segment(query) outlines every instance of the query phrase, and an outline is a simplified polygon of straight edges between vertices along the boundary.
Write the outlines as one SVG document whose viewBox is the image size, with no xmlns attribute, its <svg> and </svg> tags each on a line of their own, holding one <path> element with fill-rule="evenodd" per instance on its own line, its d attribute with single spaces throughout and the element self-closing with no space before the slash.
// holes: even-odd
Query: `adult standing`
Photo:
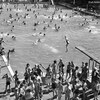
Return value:
<svg viewBox="0 0 100 100">
<path fill-rule="evenodd" d="M 42 70 L 41 70 L 39 65 L 37 65 L 37 69 L 36 70 L 38 75 L 41 76 L 43 74 Z"/>
<path fill-rule="evenodd" d="M 36 99 L 40 100 L 40 87 L 41 89 L 39 81 L 36 79 L 34 83 L 35 87 L 35 100 L 38 100 Z"/>
<path fill-rule="evenodd" d="M 5 78 L 6 78 L 6 83 L 5 92 L 6 94 L 7 90 L 7 89 L 9 85 L 9 92 L 10 90 L 11 78 L 7 75 L 9 74 L 5 74 L 2 78 L 2 79 Z"/>
<path fill-rule="evenodd" d="M 69 42 L 68 38 L 65 36 L 65 40 L 66 46 L 66 52 L 68 52 L 68 48 Z"/>
<path fill-rule="evenodd" d="M 52 65 L 51 64 L 52 70 L 52 77 L 56 79 L 57 74 L 56 70 L 58 69 L 56 69 L 57 65 L 57 61 L 55 59 Z"/>
<path fill-rule="evenodd" d="M 64 66 L 65 66 L 62 60 L 63 59 L 60 59 L 57 67 L 58 67 L 59 71 L 59 76 L 63 77 L 62 78 L 62 82 L 63 82 L 64 70 Z"/>
<path fill-rule="evenodd" d="M 18 80 L 19 82 L 18 75 L 18 71 L 16 69 L 14 76 L 13 77 L 15 80 L 15 89 L 18 85 Z"/>
<path fill-rule="evenodd" d="M 53 96 L 54 98 L 55 94 L 54 94 L 55 92 L 57 96 L 57 89 L 56 91 L 57 87 L 57 83 L 56 83 L 54 78 L 52 78 L 52 84 Z"/>
<path fill-rule="evenodd" d="M 66 73 L 66 79 L 71 77 L 71 63 L 69 61 L 67 66 Z"/>
<path fill-rule="evenodd" d="M 63 86 L 61 82 L 62 81 L 59 81 L 58 86 L 58 100 L 61 100 L 63 90 Z"/>
<path fill-rule="evenodd" d="M 83 74 L 82 72 L 83 76 L 83 79 L 87 80 L 88 74 L 89 76 L 89 72 L 88 63 L 85 63 L 85 65 L 83 69 Z"/>
<path fill-rule="evenodd" d="M 70 100 L 70 94 L 71 90 L 69 88 L 69 84 L 67 84 L 64 91 L 65 95 L 65 100 Z"/>
<path fill-rule="evenodd" d="M 58 67 L 59 71 L 59 74 L 62 74 L 60 73 L 64 74 L 64 68 L 63 70 L 64 64 L 62 60 L 63 59 L 60 59 L 57 67 Z"/>
</svg>

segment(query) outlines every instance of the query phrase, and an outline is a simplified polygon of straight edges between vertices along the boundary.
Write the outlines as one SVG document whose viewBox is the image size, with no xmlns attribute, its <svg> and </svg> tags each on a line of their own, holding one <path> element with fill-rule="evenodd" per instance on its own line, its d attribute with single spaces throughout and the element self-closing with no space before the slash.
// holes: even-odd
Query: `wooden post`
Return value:
<svg viewBox="0 0 100 100">
<path fill-rule="evenodd" d="M 94 61 L 93 59 L 92 68 L 92 72 L 94 69 Z"/>
<path fill-rule="evenodd" d="M 100 74 L 100 63 L 99 65 L 99 76 Z"/>
<path fill-rule="evenodd" d="M 73 0 L 73 4 L 75 5 L 76 4 L 76 0 Z"/>
<path fill-rule="evenodd" d="M 53 6 L 55 5 L 53 0 L 50 0 Z"/>
<path fill-rule="evenodd" d="M 91 59 L 89 59 L 89 65 L 88 63 L 89 67 L 90 69 L 90 65 Z"/>
<path fill-rule="evenodd" d="M 95 67 L 97 67 L 97 62 L 95 62 Z"/>
</svg>

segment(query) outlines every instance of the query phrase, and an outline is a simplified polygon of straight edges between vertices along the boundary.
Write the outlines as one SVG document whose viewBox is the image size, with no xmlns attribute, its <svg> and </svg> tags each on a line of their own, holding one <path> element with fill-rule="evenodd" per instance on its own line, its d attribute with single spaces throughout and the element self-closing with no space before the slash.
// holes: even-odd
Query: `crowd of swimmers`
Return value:
<svg viewBox="0 0 100 100">
<path fill-rule="evenodd" d="M 28 11 L 29 12 L 32 11 L 32 8 L 28 8 L 27 5 L 24 4 L 25 10 L 28 12 L 24 14 L 22 15 L 21 15 L 17 12 L 16 11 L 15 15 L 11 14 L 11 13 L 9 14 L 7 20 L 5 17 L 1 23 L 1 25 L 5 25 L 6 24 L 7 26 L 11 26 L 10 31 L 9 31 L 5 33 L 6 32 L 1 32 L 0 36 L 1 36 L 0 44 L 0 48 L 1 48 L 3 43 L 2 40 L 4 40 L 5 37 L 10 37 L 13 39 L 11 40 L 16 40 L 17 38 L 14 33 L 14 31 L 16 27 L 14 24 L 16 21 L 17 23 L 20 22 L 20 19 L 24 19 L 24 21 L 21 22 L 21 25 L 25 25 L 26 27 L 27 23 L 25 20 L 25 18 L 26 20 L 29 16 L 29 15 Z M 44 31 L 37 32 L 37 26 L 41 24 L 45 24 L 46 24 L 46 23 L 45 19 L 43 22 L 37 21 L 33 23 L 33 32 L 32 36 L 37 37 L 35 36 L 39 37 L 34 41 L 33 40 L 33 45 L 37 45 L 38 43 L 42 42 L 42 38 L 46 37 L 46 30 L 51 27 L 51 23 L 52 23 L 54 19 L 54 15 L 57 13 L 55 12 L 61 9 L 55 8 L 55 9 L 51 16 L 50 15 L 48 16 L 44 14 L 44 16 L 45 16 L 49 17 L 47 18 L 50 19 L 50 22 L 48 22 L 47 25 L 44 25 L 43 29 L 42 30 Z M 2 16 L 2 13 L 5 6 L 7 7 L 6 10 L 11 12 L 12 10 L 12 8 L 8 8 L 8 5 L 10 4 L 5 4 L 5 5 L 3 8 L 3 5 L 1 5 L 1 13 L 0 13 Z M 55 30 L 55 32 L 58 32 L 61 28 L 61 26 L 55 23 L 53 28 L 51 28 Z M 65 36 L 65 42 L 66 52 L 68 51 L 68 47 L 67 49 L 69 42 L 68 37 Z M 33 12 L 35 19 L 37 19 L 39 15 L 39 11 L 38 14 L 34 9 Z M 19 9 L 17 4 L 17 6 L 15 5 L 14 4 L 14 9 L 19 10 L 20 10 L 20 7 Z M 59 13 L 58 17 L 59 16 L 58 18 L 62 21 L 63 21 L 63 19 L 60 15 Z M 1 52 L 3 50 L 1 49 L 0 49 Z M 62 13 L 62 9 L 60 12 Z M 67 17 L 67 14 L 66 15 Z M 64 36 L 63 37 L 64 39 Z"/>
<path fill-rule="evenodd" d="M 53 10 L 52 15 L 47 15 L 43 14 L 43 16 L 48 17 L 49 20 L 50 18 L 50 22 L 46 23 L 45 19 L 43 22 L 39 21 L 39 20 L 33 23 L 33 32 L 32 36 L 38 36 L 38 40 L 37 38 L 36 41 L 33 41 L 33 44 L 37 45 L 38 43 L 42 42 L 41 39 L 42 41 L 42 37 L 46 37 L 46 31 L 47 29 L 52 27 L 51 24 L 55 19 L 56 12 L 59 11 L 60 11 L 60 14 L 59 13 L 57 18 L 62 22 L 66 22 L 67 25 L 67 21 L 62 17 L 61 18 L 62 10 L 63 9 L 55 8 L 54 7 L 54 12 Z M 14 22 L 21 22 L 21 23 L 18 23 L 25 26 L 27 25 L 27 22 L 25 21 L 29 16 L 30 18 L 29 13 L 30 11 L 33 12 L 34 18 L 37 19 L 39 18 L 37 17 L 41 14 L 38 12 L 38 13 L 34 10 L 33 9 L 34 6 L 37 7 L 35 5 L 31 7 L 33 8 L 28 8 L 27 5 L 23 4 L 26 11 L 26 13 L 22 15 L 19 14 L 19 12 L 16 12 L 14 16 L 12 13 L 9 14 L 7 19 L 4 18 L 2 22 L 1 21 L 2 25 L 12 26 L 11 27 L 10 31 L 5 34 L 7 35 L 5 36 L 10 36 L 11 33 L 14 33 L 15 28 L 16 28 L 14 24 Z M 89 25 L 89 22 L 87 18 L 84 18 L 83 22 L 78 24 L 80 25 L 79 26 L 83 27 L 84 26 Z M 59 32 L 61 28 L 61 26 L 55 23 L 53 28 L 51 28 L 55 30 L 55 32 Z M 3 12 L 3 9 L 5 6 L 7 6 L 7 9 L 5 10 L 12 12 L 13 9 L 12 8 L 8 8 L 9 4 L 5 4 L 5 5 L 3 8 L 3 5 L 1 6 L 2 10 L 1 8 L 1 14 L 0 12 L 1 16 Z M 45 25 L 44 25 L 42 31 L 38 32 L 37 31 L 37 26 L 41 25 L 39 24 L 47 24 Z M 68 47 L 67 49 L 69 42 L 68 37 L 65 36 L 65 41 L 66 51 L 68 51 Z M 73 18 L 73 16 L 78 14 L 80 13 L 73 12 L 73 14 L 69 16 L 68 16 L 67 12 L 64 16 L 66 17 Z M 14 9 L 18 10 L 22 10 L 17 6 L 19 5 L 14 5 Z M 15 35 L 11 35 L 11 38 L 14 40 L 16 40 L 17 37 Z M 0 37 L 5 37 L 4 35 L 5 35 L 4 31 L 3 33 L 2 31 L 0 35 L 2 36 Z M 92 18 L 91 21 L 95 21 L 95 18 Z M 92 32 L 92 29 L 88 29 L 89 32 Z M 20 19 L 24 19 L 22 22 L 20 20 Z M 95 23 L 98 24 L 98 21 Z M 42 7 L 38 8 L 38 9 L 42 9 L 40 8 Z M 82 16 L 81 13 L 80 15 Z"/>
<path fill-rule="evenodd" d="M 41 64 L 37 64 L 33 66 L 35 67 L 31 67 L 29 63 L 26 64 L 25 71 L 23 75 L 24 76 L 23 79 L 19 79 L 18 71 L 16 70 L 14 75 L 13 78 L 13 79 L 7 74 L 6 74 L 1 78 L 6 78 L 6 82 L 5 93 L 13 91 L 11 89 L 11 80 L 14 80 L 15 85 L 14 89 L 15 99 L 18 100 L 45 100 L 43 99 L 42 99 L 46 92 L 44 91 L 45 89 L 46 88 L 48 89 L 47 93 L 51 92 L 53 93 L 52 98 L 55 97 L 58 99 L 56 100 L 62 100 L 62 96 L 65 95 L 65 99 L 63 100 L 80 100 L 81 97 L 82 99 L 83 100 L 89 100 L 87 97 L 86 92 L 87 90 L 92 89 L 93 94 L 94 96 L 94 100 L 97 100 L 99 92 L 100 92 L 100 71 L 96 71 L 98 70 L 94 68 L 91 75 L 92 76 L 91 81 L 91 82 L 88 81 L 89 73 L 89 67 L 87 62 L 82 62 L 82 64 L 81 66 L 77 66 L 72 62 L 74 61 L 68 62 L 67 66 L 63 63 L 62 59 L 59 59 L 59 61 L 55 60 L 54 59 L 53 63 L 49 64 L 47 68 L 42 67 L 44 66 Z M 44 76 L 42 68 L 44 68 L 46 70 L 45 76 Z M 45 78 L 45 82 L 43 79 L 43 76 Z M 44 87 L 45 85 L 46 87 Z"/>
</svg>

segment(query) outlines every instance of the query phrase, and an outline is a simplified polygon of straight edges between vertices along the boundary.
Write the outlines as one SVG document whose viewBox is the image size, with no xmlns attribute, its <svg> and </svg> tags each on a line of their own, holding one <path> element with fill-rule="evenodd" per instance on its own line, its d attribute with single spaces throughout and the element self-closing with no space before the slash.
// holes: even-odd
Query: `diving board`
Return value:
<svg viewBox="0 0 100 100">
<path fill-rule="evenodd" d="M 86 49 L 80 46 L 79 46 L 75 47 L 75 48 L 84 54 L 92 60 L 93 60 L 97 63 L 100 64 L 100 60 L 97 60 L 99 59 L 93 56 L 93 55 L 86 51 Z"/>
<path fill-rule="evenodd" d="M 14 73 L 9 63 L 8 62 L 8 61 L 5 55 L 2 55 L 3 61 L 4 61 L 9 72 L 12 77 L 14 76 Z"/>
</svg>

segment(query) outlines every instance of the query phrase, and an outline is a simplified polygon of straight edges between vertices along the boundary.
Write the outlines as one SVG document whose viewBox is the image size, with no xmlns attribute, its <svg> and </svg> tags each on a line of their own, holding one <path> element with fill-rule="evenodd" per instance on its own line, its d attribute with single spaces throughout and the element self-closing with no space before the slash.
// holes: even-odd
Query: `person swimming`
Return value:
<svg viewBox="0 0 100 100">
<path fill-rule="evenodd" d="M 40 38 L 38 39 L 34 42 L 32 43 L 35 45 L 36 45 L 41 42 L 41 39 Z"/>
<path fill-rule="evenodd" d="M 14 36 L 11 37 L 13 38 L 11 39 L 16 40 L 16 37 Z"/>
</svg>

